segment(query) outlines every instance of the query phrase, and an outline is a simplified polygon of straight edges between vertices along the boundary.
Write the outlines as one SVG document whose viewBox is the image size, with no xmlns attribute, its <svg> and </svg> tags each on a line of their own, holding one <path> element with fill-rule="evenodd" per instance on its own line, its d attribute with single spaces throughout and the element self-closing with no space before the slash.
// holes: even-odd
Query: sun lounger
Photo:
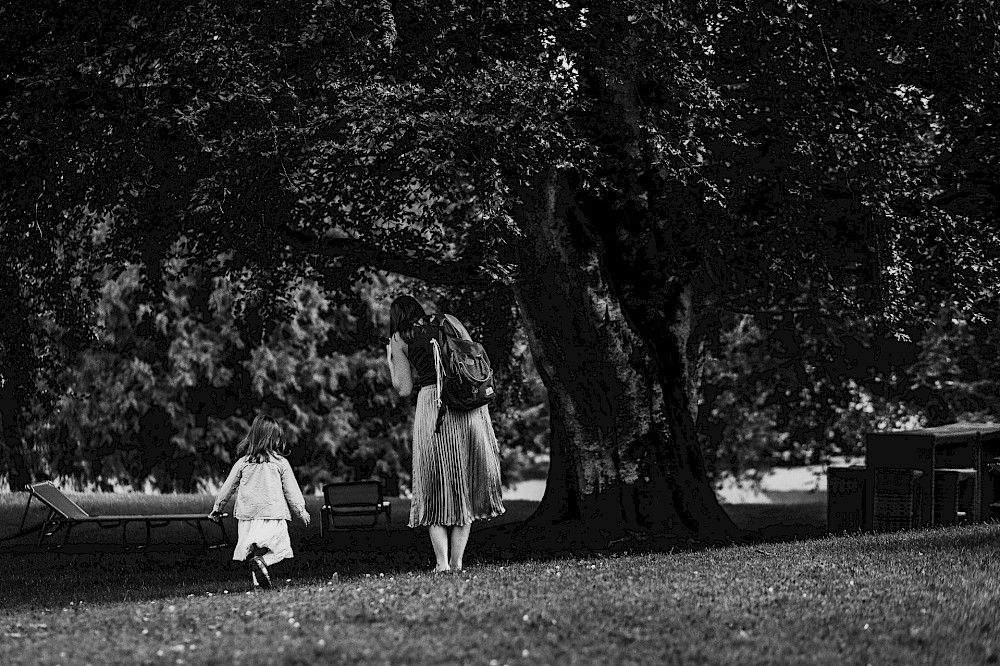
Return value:
<svg viewBox="0 0 1000 666">
<path fill-rule="evenodd" d="M 323 487 L 325 503 L 321 510 L 320 534 L 330 530 L 348 530 L 363 527 L 370 528 L 376 525 L 380 514 L 385 516 L 385 529 L 388 534 L 391 521 L 391 503 L 383 499 L 381 484 L 377 481 L 363 481 L 361 482 L 335 483 L 328 484 Z"/>
<path fill-rule="evenodd" d="M 185 522 L 197 527 L 203 541 L 207 546 L 208 542 L 202 523 L 213 522 L 220 529 L 224 540 L 222 545 L 230 543 L 229 537 L 221 520 L 216 523 L 205 514 L 120 515 L 110 515 L 92 516 L 64 494 L 50 482 L 29 484 L 28 489 L 30 494 L 21 523 L 22 532 L 32 499 L 36 498 L 50 509 L 49 514 L 40 527 L 38 545 L 42 545 L 44 540 L 58 533 L 60 529 L 65 529 L 63 541 L 57 548 L 67 544 L 72 527 L 83 524 L 95 524 L 102 528 L 122 527 L 122 546 L 128 549 L 127 530 L 129 523 L 144 523 L 146 537 L 144 546 L 149 546 L 152 528 L 165 526 L 175 522 Z"/>
</svg>

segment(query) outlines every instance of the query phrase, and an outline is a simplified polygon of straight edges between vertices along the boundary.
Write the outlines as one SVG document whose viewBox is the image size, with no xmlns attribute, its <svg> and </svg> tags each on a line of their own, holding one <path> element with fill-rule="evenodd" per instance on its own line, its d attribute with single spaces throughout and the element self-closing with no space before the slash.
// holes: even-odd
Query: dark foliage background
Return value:
<svg viewBox="0 0 1000 666">
<path fill-rule="evenodd" d="M 698 424 L 710 471 L 717 476 L 859 452 L 865 430 L 996 417 L 998 130 L 997 12 L 992 3 L 843 2 L 814 7 L 799 2 L 626 2 L 366 3 L 349 0 L 176 2 L 40 0 L 4 5 L 0 14 L 0 300 L 0 473 L 18 485 L 41 476 L 67 477 L 85 485 L 195 490 L 219 477 L 256 409 L 284 418 L 296 471 L 310 489 L 328 480 L 378 477 L 406 489 L 409 408 L 391 392 L 376 338 L 384 328 L 388 299 L 405 290 L 465 318 L 497 363 L 505 393 L 493 414 L 510 480 L 525 472 L 547 448 L 548 407 L 507 289 L 521 233 L 510 214 L 523 185 L 552 165 L 573 173 L 583 207 L 608 228 L 604 269 L 639 275 L 649 290 L 626 294 L 656 312 L 685 280 L 696 284 L 704 318 Z M 601 82 L 627 74 L 636 89 L 638 139 L 598 113 L 609 108 Z M 426 281 L 402 281 L 390 272 L 432 260 Z"/>
</svg>

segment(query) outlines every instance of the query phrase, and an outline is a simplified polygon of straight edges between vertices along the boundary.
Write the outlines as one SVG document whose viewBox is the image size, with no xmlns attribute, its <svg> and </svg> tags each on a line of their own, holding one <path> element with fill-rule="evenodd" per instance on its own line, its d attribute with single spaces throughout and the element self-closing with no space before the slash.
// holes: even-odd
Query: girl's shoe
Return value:
<svg viewBox="0 0 1000 666">
<path fill-rule="evenodd" d="M 257 556 L 251 560 L 251 568 L 256 577 L 257 581 L 262 588 L 271 588 L 272 584 L 270 576 L 266 565 L 261 557 Z"/>
</svg>

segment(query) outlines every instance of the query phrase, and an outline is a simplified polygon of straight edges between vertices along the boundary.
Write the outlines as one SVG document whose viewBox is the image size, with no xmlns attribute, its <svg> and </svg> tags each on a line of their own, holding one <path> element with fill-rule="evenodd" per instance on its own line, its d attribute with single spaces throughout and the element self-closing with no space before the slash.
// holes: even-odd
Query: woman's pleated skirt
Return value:
<svg viewBox="0 0 1000 666">
<path fill-rule="evenodd" d="M 465 412 L 448 410 L 438 433 L 434 432 L 438 413 L 436 386 L 425 386 L 418 393 L 412 445 L 412 486 L 413 494 L 409 523 L 410 527 L 435 525 L 452 526 L 468 524 L 475 520 L 493 518 L 503 513 L 499 447 L 486 406 Z"/>
</svg>

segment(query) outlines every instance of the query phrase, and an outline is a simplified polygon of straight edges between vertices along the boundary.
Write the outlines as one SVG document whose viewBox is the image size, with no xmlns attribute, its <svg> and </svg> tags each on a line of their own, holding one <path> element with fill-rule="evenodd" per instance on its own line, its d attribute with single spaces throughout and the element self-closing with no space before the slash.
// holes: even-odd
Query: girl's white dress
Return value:
<svg viewBox="0 0 1000 666">
<path fill-rule="evenodd" d="M 268 549 L 267 553 L 262 556 L 265 564 L 269 566 L 284 559 L 294 557 L 289 537 L 286 520 L 280 519 L 251 519 L 238 521 L 238 541 L 233 554 L 233 560 L 244 561 L 250 554 L 252 544 Z"/>
</svg>

